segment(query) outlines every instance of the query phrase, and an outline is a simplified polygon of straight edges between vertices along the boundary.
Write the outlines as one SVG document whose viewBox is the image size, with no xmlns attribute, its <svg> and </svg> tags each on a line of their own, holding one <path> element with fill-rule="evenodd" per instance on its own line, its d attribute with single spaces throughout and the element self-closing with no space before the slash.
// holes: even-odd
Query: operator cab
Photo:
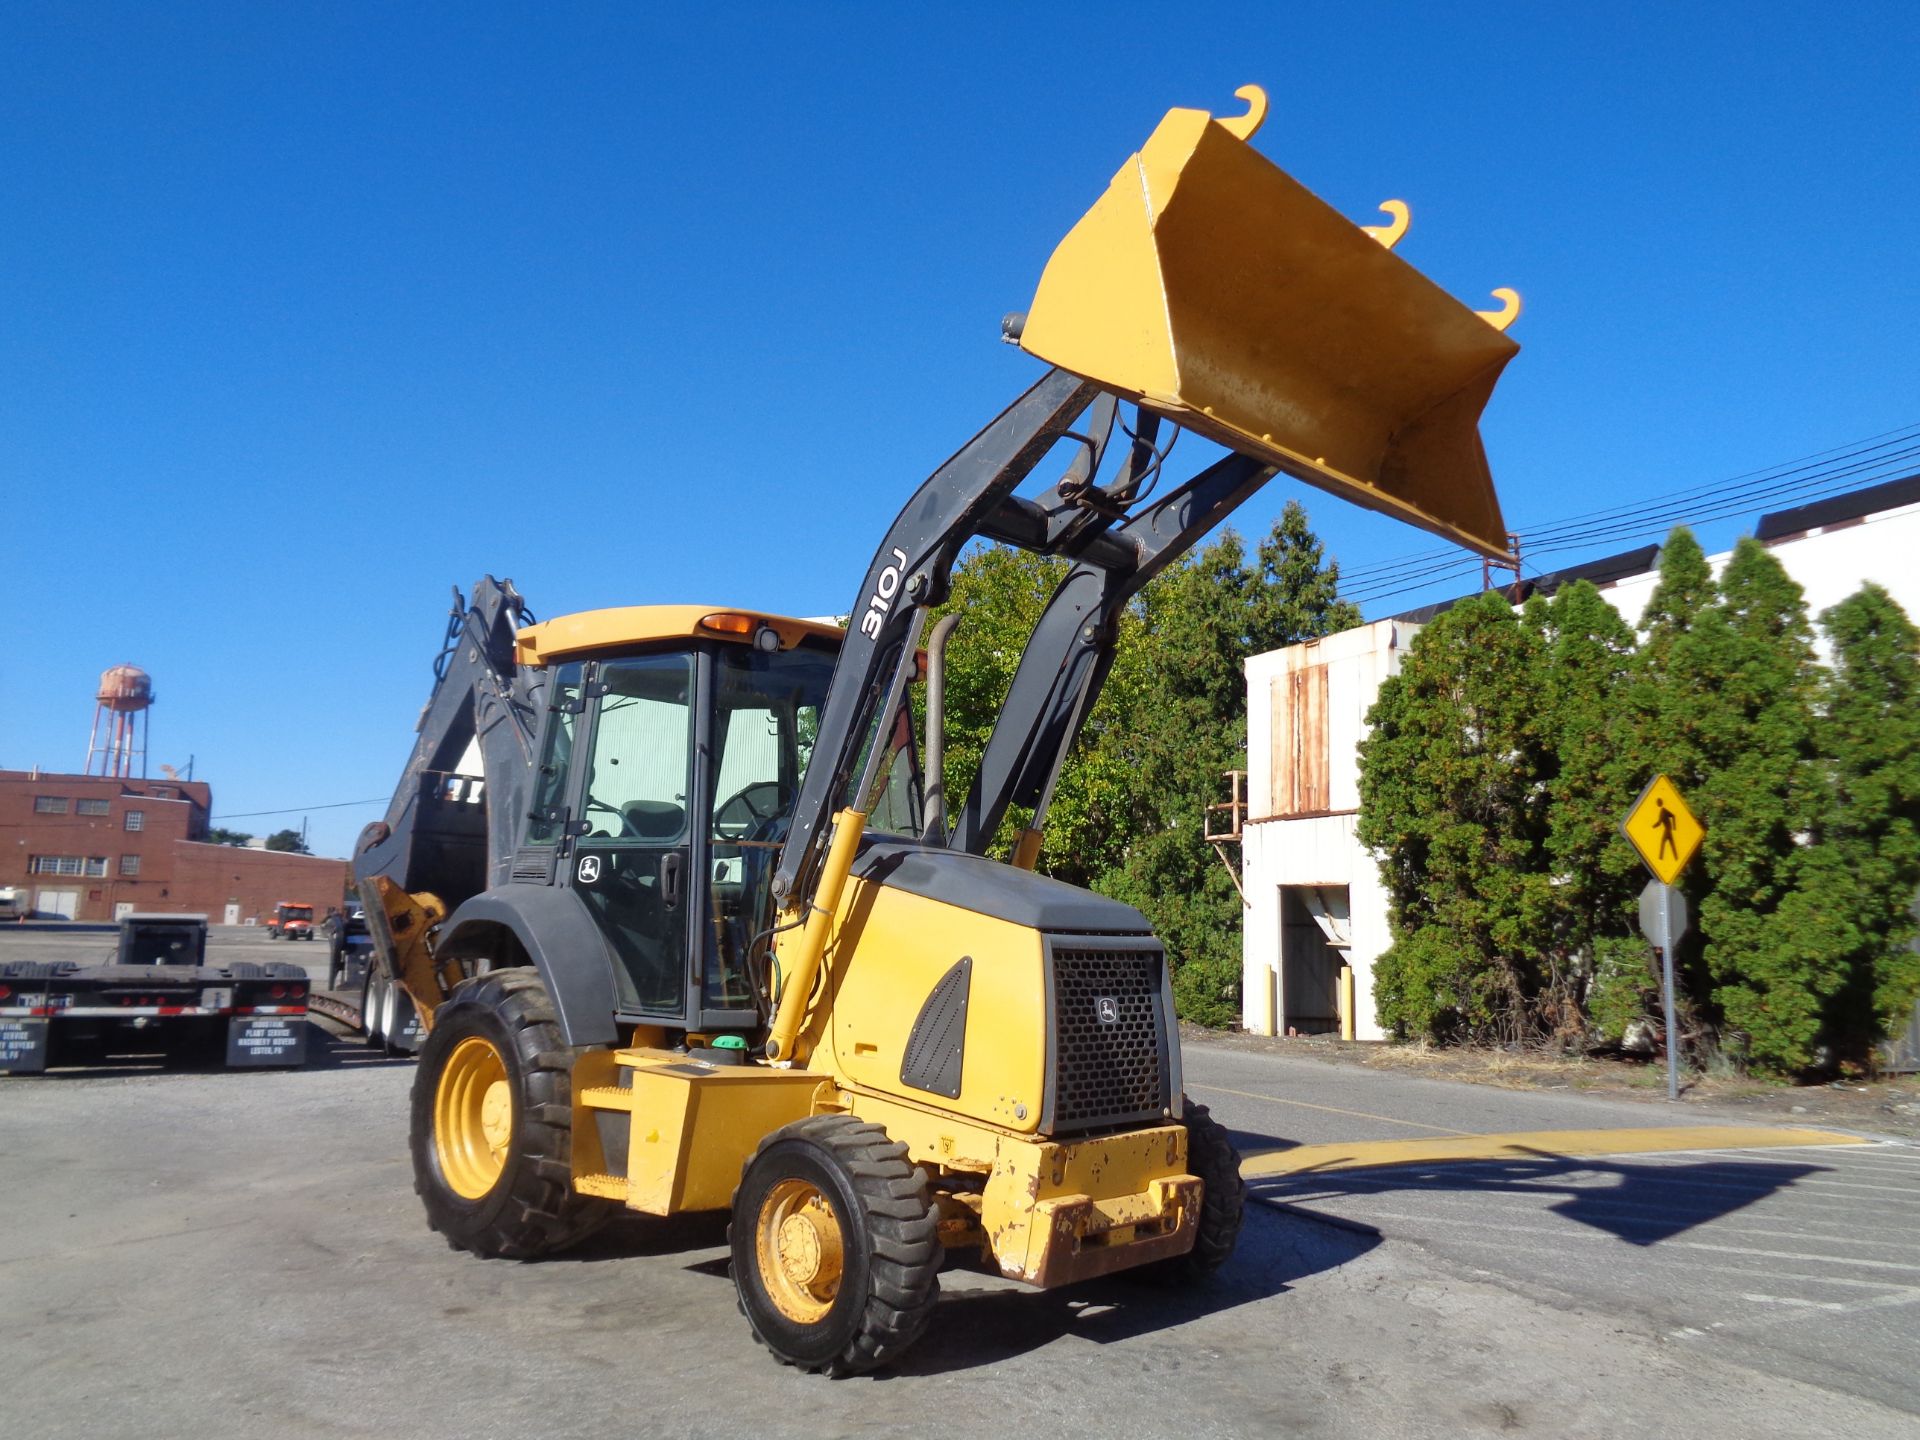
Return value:
<svg viewBox="0 0 1920 1440">
<path fill-rule="evenodd" d="M 562 658 L 552 665 L 531 801 L 514 864 L 516 875 L 543 868 L 578 897 L 609 946 L 621 1020 L 700 1030 L 749 1030 L 766 1023 L 758 999 L 772 992 L 765 972 L 774 913 L 770 880 L 816 737 L 840 646 L 837 629 L 728 613 L 705 617 L 693 634 L 589 658 Z M 883 793 L 869 821 L 872 829 L 911 837 L 921 832 L 921 779 L 904 705 L 887 730 Z M 552 855 L 549 867 L 526 865 L 541 850 Z"/>
</svg>

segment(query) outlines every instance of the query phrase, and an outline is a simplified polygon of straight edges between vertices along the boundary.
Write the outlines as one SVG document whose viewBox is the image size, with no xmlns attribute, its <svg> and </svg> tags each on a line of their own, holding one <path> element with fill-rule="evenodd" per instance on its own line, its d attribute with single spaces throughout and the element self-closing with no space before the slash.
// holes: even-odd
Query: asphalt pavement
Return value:
<svg viewBox="0 0 1920 1440">
<path fill-rule="evenodd" d="M 1685 1348 L 1862 1395 L 1920 1414 L 1920 1147 L 1883 1141 L 1857 1146 L 1715 1149 L 1624 1158 L 1550 1154 L 1496 1161 L 1278 1173 L 1253 1179 L 1252 1194 L 1267 1204 L 1414 1244 L 1475 1277 L 1495 1281 L 1548 1304 L 1573 1302 L 1635 1322 Z M 1201 1043 L 1185 1048 L 1187 1088 L 1231 1128 L 1247 1156 L 1283 1156 L 1292 1147 L 1344 1140 L 1400 1141 L 1485 1133 L 1634 1129 L 1691 1116 L 1632 1101 L 1501 1089 L 1376 1072 L 1312 1059 L 1238 1052 Z"/>
<path fill-rule="evenodd" d="M 1896 1146 L 1276 1174 L 1260 1179 L 1239 1250 L 1209 1286 L 1172 1293 L 1123 1277 L 1042 1295 L 969 1270 L 949 1271 L 927 1335 L 892 1372 L 836 1383 L 783 1370 L 754 1345 L 734 1305 L 720 1216 L 621 1220 L 576 1252 L 540 1263 L 487 1262 L 451 1251 L 423 1225 L 405 1148 L 411 1064 L 316 1035 L 310 1066 L 294 1073 L 168 1070 L 149 1060 L 0 1080 L 0 1435 L 96 1440 L 281 1436 L 594 1437 L 645 1429 L 691 1436 L 940 1435 L 1010 1427 L 1051 1435 L 1608 1436 L 1626 1434 L 1911 1437 L 1920 1425 L 1912 1213 L 1920 1149 Z M 1454 1085 L 1200 1043 L 1187 1048 L 1188 1085 L 1258 1154 L 1338 1141 L 1650 1124 L 1647 1105 Z M 215 935 L 233 959 L 269 955 L 257 938 Z M 321 945 L 270 952 L 324 965 Z"/>
</svg>

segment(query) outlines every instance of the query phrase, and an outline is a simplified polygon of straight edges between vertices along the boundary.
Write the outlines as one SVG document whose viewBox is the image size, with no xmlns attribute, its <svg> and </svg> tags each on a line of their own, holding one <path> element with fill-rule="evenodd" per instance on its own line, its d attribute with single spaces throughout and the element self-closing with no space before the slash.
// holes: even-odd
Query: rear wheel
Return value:
<svg viewBox="0 0 1920 1440">
<path fill-rule="evenodd" d="M 387 982 L 383 971 L 378 965 L 370 965 L 367 970 L 362 989 L 361 1014 L 365 1041 L 372 1048 L 384 1048 L 385 1043 L 382 1028 L 382 1009 Z"/>
<path fill-rule="evenodd" d="M 825 1115 L 788 1125 L 765 1139 L 745 1168 L 734 1202 L 729 1238 L 738 1300 L 756 1338 L 784 1364 L 840 1376 L 864 1372 L 899 1357 L 921 1333 L 937 1298 L 941 1252 L 926 1175 L 906 1161 L 906 1146 L 889 1141 L 882 1127 L 843 1115 Z"/>
<path fill-rule="evenodd" d="M 463 983 L 438 1010 L 424 1045 L 413 1090 L 411 1146 L 417 1190 L 425 1204 L 429 1224 L 454 1247 L 487 1256 L 526 1259 L 562 1250 L 589 1235 L 613 1213 L 611 1206 L 573 1191 L 571 1160 L 571 1069 L 582 1050 L 566 1046 L 544 985 L 535 971 L 515 968 Z"/>
</svg>

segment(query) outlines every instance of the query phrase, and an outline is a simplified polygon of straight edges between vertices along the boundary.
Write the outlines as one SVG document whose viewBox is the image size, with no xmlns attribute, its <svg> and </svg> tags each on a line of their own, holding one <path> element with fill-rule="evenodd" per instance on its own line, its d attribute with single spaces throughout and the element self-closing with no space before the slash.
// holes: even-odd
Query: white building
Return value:
<svg viewBox="0 0 1920 1440">
<path fill-rule="evenodd" d="M 1245 663 L 1248 702 L 1247 813 L 1242 842 L 1244 1026 L 1260 1034 L 1340 1032 L 1342 966 L 1352 967 L 1353 1035 L 1361 1039 L 1385 1038 L 1374 1016 L 1372 967 L 1390 941 L 1377 860 L 1354 839 L 1359 807 L 1357 745 L 1382 682 L 1396 672 L 1421 623 L 1448 607 L 1436 605 L 1310 642 L 1251 657 Z M 1762 517 L 1755 533 L 1803 588 L 1813 618 L 1869 581 L 1877 582 L 1920 622 L 1920 477 L 1911 477 Z M 1658 547 L 1651 546 L 1521 583 L 1525 593 L 1548 593 L 1577 579 L 1590 579 L 1629 622 L 1638 622 L 1658 581 Z M 1731 556 L 1728 552 L 1709 557 L 1716 576 Z"/>
</svg>

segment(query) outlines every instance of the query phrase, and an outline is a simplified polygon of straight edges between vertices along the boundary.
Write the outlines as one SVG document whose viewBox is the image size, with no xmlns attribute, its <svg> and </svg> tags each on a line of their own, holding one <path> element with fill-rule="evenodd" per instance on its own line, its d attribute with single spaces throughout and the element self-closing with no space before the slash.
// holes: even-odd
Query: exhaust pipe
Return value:
<svg viewBox="0 0 1920 1440">
<path fill-rule="evenodd" d="M 928 678 L 925 729 L 925 815 L 924 842 L 944 846 L 948 840 L 944 801 L 944 656 L 947 640 L 962 618 L 957 612 L 943 617 L 935 624 L 927 645 Z"/>
</svg>

